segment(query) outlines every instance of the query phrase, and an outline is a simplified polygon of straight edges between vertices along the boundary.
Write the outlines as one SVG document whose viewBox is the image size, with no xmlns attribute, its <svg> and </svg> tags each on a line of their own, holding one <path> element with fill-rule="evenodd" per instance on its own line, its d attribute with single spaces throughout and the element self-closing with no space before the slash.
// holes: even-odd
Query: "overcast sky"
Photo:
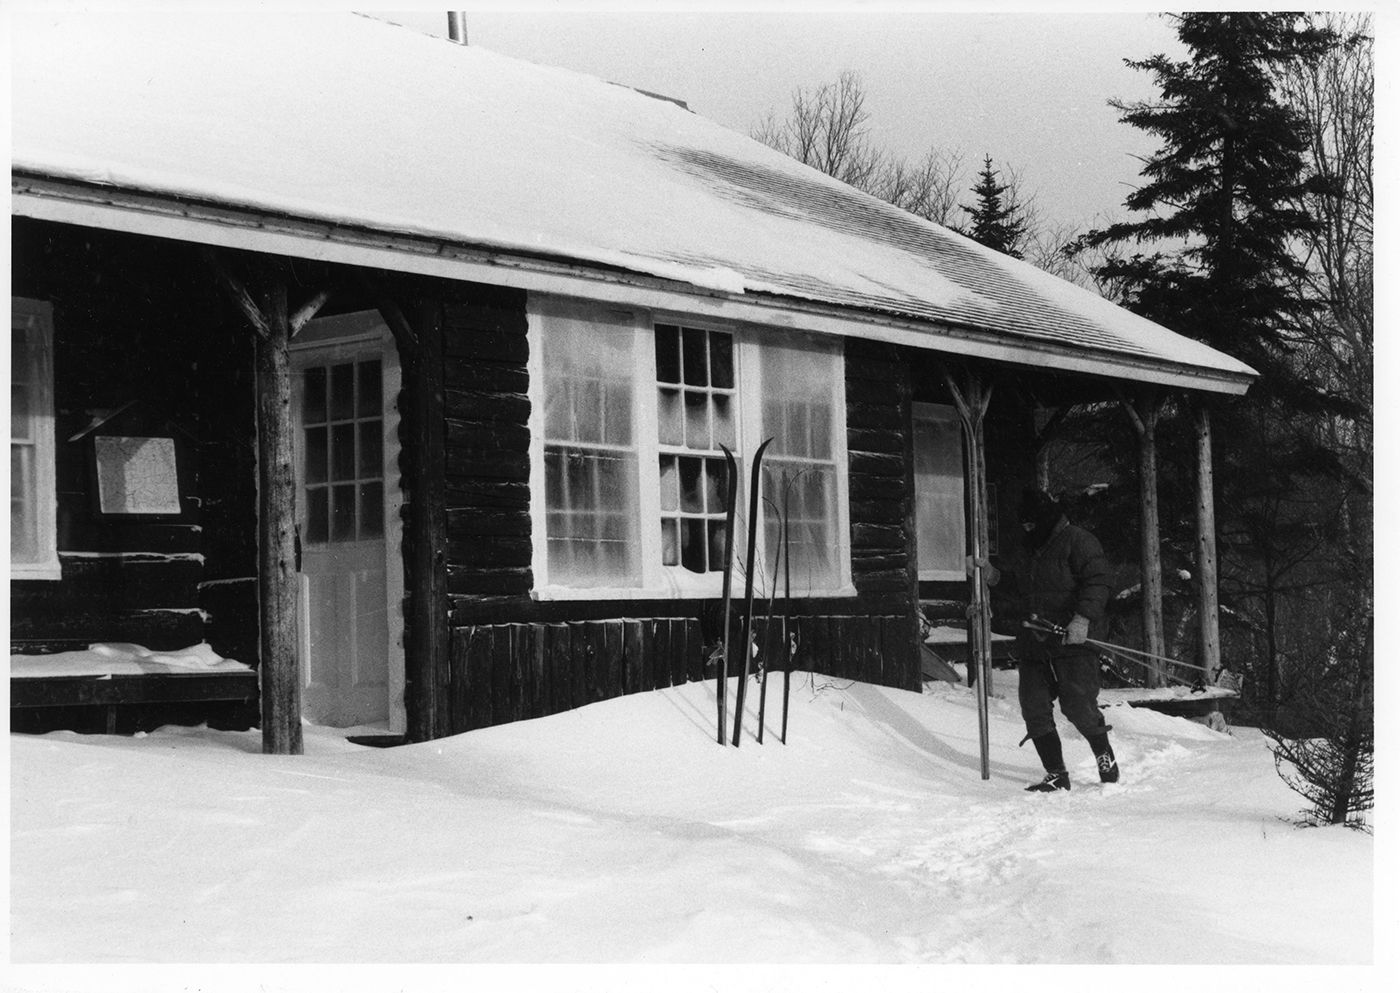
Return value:
<svg viewBox="0 0 1400 993">
<path fill-rule="evenodd" d="M 468 43 L 539 63 L 571 69 L 684 100 L 693 111 L 744 133 L 773 109 L 783 116 L 795 88 L 813 88 L 849 69 L 861 74 L 866 92 L 871 136 L 877 146 L 916 159 L 931 147 L 962 151 L 970 177 L 985 154 L 1016 167 L 1047 221 L 1080 225 L 1126 216 L 1121 204 L 1138 177 L 1139 157 L 1155 150 L 1151 138 L 1119 122 L 1109 98 L 1140 99 L 1154 95 L 1150 77 L 1122 64 L 1159 52 L 1182 53 L 1168 22 L 1157 14 L 859 12 L 831 10 L 788 13 L 499 12 L 467 10 Z M 425 32 L 446 35 L 446 12 L 388 11 L 373 15 Z"/>
</svg>

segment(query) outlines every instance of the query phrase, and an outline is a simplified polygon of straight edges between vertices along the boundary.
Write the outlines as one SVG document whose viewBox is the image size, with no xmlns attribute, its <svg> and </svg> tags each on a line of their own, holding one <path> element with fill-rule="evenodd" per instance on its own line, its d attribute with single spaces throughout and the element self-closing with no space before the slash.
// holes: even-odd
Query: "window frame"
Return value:
<svg viewBox="0 0 1400 993">
<path fill-rule="evenodd" d="M 533 295 L 527 310 L 527 332 L 529 343 L 530 437 L 533 598 L 540 600 L 675 599 L 714 599 L 722 595 L 722 572 L 694 573 L 679 565 L 663 566 L 660 455 L 666 450 L 659 442 L 659 409 L 654 326 L 664 324 L 733 335 L 734 351 L 736 457 L 742 477 L 736 490 L 735 563 L 744 563 L 748 493 L 748 469 L 761 439 L 756 437 L 762 416 L 758 357 L 765 335 L 803 333 L 698 317 L 674 311 L 627 307 L 580 299 Z M 634 429 L 636 439 L 640 525 L 641 586 L 578 587 L 553 585 L 549 581 L 544 474 L 543 336 L 545 323 L 552 312 L 584 320 L 591 314 L 605 314 L 613 321 L 628 323 L 633 333 Z M 803 592 L 800 596 L 826 598 L 855 597 L 851 566 L 844 354 L 839 338 L 833 338 L 833 450 L 837 490 L 838 586 Z M 762 528 L 757 536 L 756 563 L 765 561 Z M 736 589 L 742 590 L 741 570 L 735 570 Z"/>
<path fill-rule="evenodd" d="M 37 332 L 36 379 L 33 420 L 34 436 L 34 502 L 39 558 L 31 563 L 10 560 L 10 579 L 54 581 L 62 578 L 57 546 L 56 446 L 54 405 L 53 310 L 51 302 L 12 296 L 12 335 L 16 324 L 22 320 Z M 12 498 L 15 481 L 11 478 Z M 12 447 L 14 442 L 12 422 Z"/>
<path fill-rule="evenodd" d="M 950 405 L 916 401 L 911 406 L 911 432 L 913 436 L 915 469 L 914 473 L 915 491 L 914 495 L 915 525 L 921 534 L 926 522 L 919 522 L 917 515 L 919 504 L 918 444 L 919 434 L 917 428 L 918 421 L 931 419 L 948 422 L 955 426 L 959 443 L 959 456 L 957 460 L 959 487 L 959 507 L 963 524 L 962 530 L 963 548 L 957 567 L 948 569 L 928 569 L 920 559 L 918 574 L 919 581 L 940 582 L 962 582 L 966 580 L 966 571 L 962 561 L 966 554 L 967 526 L 966 486 L 967 482 L 966 452 L 961 423 L 955 408 Z"/>
</svg>

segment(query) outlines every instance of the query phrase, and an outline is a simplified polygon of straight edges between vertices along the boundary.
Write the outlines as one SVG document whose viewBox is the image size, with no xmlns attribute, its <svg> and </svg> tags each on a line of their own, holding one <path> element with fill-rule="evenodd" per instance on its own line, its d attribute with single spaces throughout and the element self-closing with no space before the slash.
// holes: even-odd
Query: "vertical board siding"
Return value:
<svg viewBox="0 0 1400 993">
<path fill-rule="evenodd" d="M 618 696 L 713 679 L 714 673 L 705 671 L 707 645 L 697 618 L 631 618 L 567 623 L 516 623 L 457 627 L 452 636 L 453 711 L 459 716 L 452 733 L 561 712 Z M 846 616 L 804 615 L 790 617 L 788 623 L 797 645 L 794 666 L 845 680 L 884 683 L 884 670 L 904 665 L 902 658 L 885 658 L 888 643 L 897 643 L 906 625 L 904 616 Z M 755 618 L 755 641 L 774 674 L 783 671 L 787 655 L 781 636 L 782 618 Z M 661 684 L 647 683 L 648 670 L 664 678 Z M 758 659 L 751 659 L 750 675 L 758 674 Z"/>
</svg>

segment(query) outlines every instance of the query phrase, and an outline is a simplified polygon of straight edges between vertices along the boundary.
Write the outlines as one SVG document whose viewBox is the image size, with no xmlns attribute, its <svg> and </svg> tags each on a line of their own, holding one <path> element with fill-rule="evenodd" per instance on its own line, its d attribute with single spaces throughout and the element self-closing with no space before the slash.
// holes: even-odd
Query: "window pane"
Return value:
<svg viewBox="0 0 1400 993">
<path fill-rule="evenodd" d="M 914 462 L 918 558 L 921 571 L 962 571 L 966 542 L 961 427 L 951 409 L 931 406 L 917 410 L 914 422 Z"/>
<path fill-rule="evenodd" d="M 841 373 L 840 353 L 802 335 L 790 335 L 764 345 L 759 352 L 763 400 L 763 435 L 775 437 L 768 460 L 770 493 L 781 508 L 785 488 L 787 496 L 792 578 L 794 593 L 839 587 L 840 540 L 836 477 L 837 384 Z M 780 541 L 779 525 L 765 527 L 767 567 L 772 568 Z"/>
<path fill-rule="evenodd" d="M 699 330 L 685 327 L 682 331 L 683 337 L 683 363 L 684 381 L 686 385 L 699 386 L 708 386 L 708 361 L 706 353 L 706 332 Z"/>
<path fill-rule="evenodd" d="M 719 332 L 711 332 L 709 336 L 711 369 L 711 385 L 717 388 L 730 389 L 734 388 L 734 373 L 732 335 Z"/>
<path fill-rule="evenodd" d="M 321 544 L 329 540 L 328 488 L 324 487 L 317 487 L 306 490 L 307 509 L 305 542 Z"/>
<path fill-rule="evenodd" d="M 679 328 L 673 325 L 658 324 L 655 329 L 657 378 L 660 383 L 680 383 L 680 361 Z"/>
<path fill-rule="evenodd" d="M 355 478 L 355 424 L 347 423 L 332 426 L 332 444 L 331 467 L 333 480 L 351 480 Z"/>
<path fill-rule="evenodd" d="M 712 397 L 714 418 L 713 425 L 714 432 L 713 437 L 714 447 L 725 446 L 733 450 L 735 446 L 735 429 L 732 399 L 726 395 L 717 394 Z"/>
<path fill-rule="evenodd" d="M 12 383 L 12 409 L 11 432 L 12 440 L 31 440 L 31 421 L 33 405 L 30 387 L 20 383 Z"/>
<path fill-rule="evenodd" d="M 725 497 L 725 482 L 727 474 L 727 465 L 723 460 L 715 459 L 705 459 L 705 511 L 710 514 L 721 514 L 725 513 L 724 501 Z"/>
<path fill-rule="evenodd" d="M 603 384 L 597 378 L 580 378 L 573 383 L 573 432 L 571 440 L 588 443 L 603 443 L 605 436 L 602 421 L 603 412 L 602 395 Z"/>
<path fill-rule="evenodd" d="M 307 424 L 325 423 L 327 398 L 326 381 L 326 369 L 322 367 L 311 367 L 304 370 L 303 391 L 303 421 Z"/>
<path fill-rule="evenodd" d="M 680 446 L 684 444 L 684 422 L 680 394 L 678 390 L 661 388 L 658 392 L 658 430 L 659 440 L 662 444 Z"/>
<path fill-rule="evenodd" d="M 12 445 L 11 452 L 11 561 L 32 562 L 38 559 L 37 521 L 34 511 L 33 495 L 34 487 L 32 463 L 34 450 L 30 445 Z"/>
<path fill-rule="evenodd" d="M 701 487 L 702 460 L 697 458 L 683 457 L 679 459 L 679 470 L 682 511 L 689 513 L 700 513 L 704 511 L 703 498 Z"/>
<path fill-rule="evenodd" d="M 360 489 L 360 537 L 364 539 L 381 537 L 384 532 L 383 491 L 382 482 L 362 483 Z"/>
<path fill-rule="evenodd" d="M 809 409 L 809 417 L 810 443 L 809 452 L 813 458 L 829 459 L 833 457 L 831 434 L 832 414 L 829 406 L 814 406 Z"/>
<path fill-rule="evenodd" d="M 680 504 L 677 456 L 663 455 L 660 458 L 660 506 L 663 511 L 676 511 Z"/>
<path fill-rule="evenodd" d="M 362 361 L 359 366 L 358 415 L 362 417 L 380 417 L 382 413 L 382 397 L 381 364 L 379 360 Z"/>
<path fill-rule="evenodd" d="M 356 536 L 356 488 L 353 484 L 333 486 L 332 491 L 331 535 L 332 541 L 353 541 Z"/>
<path fill-rule="evenodd" d="M 663 565 L 672 566 L 679 564 L 680 559 L 679 542 L 679 522 L 675 519 L 665 519 L 661 521 L 662 529 L 662 555 Z"/>
<path fill-rule="evenodd" d="M 328 468 L 329 464 L 327 427 L 323 426 L 305 429 L 305 474 L 307 484 L 325 483 L 328 479 Z"/>
<path fill-rule="evenodd" d="M 617 446 L 631 446 L 633 442 L 631 408 L 633 392 L 630 381 L 621 383 L 613 381 L 603 384 L 603 411 L 604 439 L 607 444 Z"/>
<path fill-rule="evenodd" d="M 723 571 L 724 552 L 726 541 L 726 529 L 724 521 L 711 520 L 707 522 L 709 531 L 709 571 Z"/>
<path fill-rule="evenodd" d="M 681 520 L 682 532 L 681 563 L 684 568 L 693 572 L 702 573 L 706 571 L 706 520 L 689 518 Z"/>
<path fill-rule="evenodd" d="M 639 539 L 637 522 L 636 463 L 634 454 L 578 448 L 546 449 L 546 492 L 558 496 L 559 504 L 551 504 L 546 515 L 549 581 L 563 585 L 586 586 L 609 585 L 635 585 L 639 582 L 637 556 Z"/>
<path fill-rule="evenodd" d="M 686 429 L 685 436 L 686 448 L 711 449 L 708 397 L 706 393 L 697 391 L 686 391 L 684 395 Z"/>
<path fill-rule="evenodd" d="M 376 419 L 362 422 L 358 425 L 359 433 L 359 466 L 358 475 L 360 479 L 373 479 L 383 477 L 383 431 L 382 422 Z"/>
<path fill-rule="evenodd" d="M 332 367 L 330 387 L 330 416 L 332 420 L 350 419 L 354 414 L 354 365 L 348 363 Z"/>
</svg>

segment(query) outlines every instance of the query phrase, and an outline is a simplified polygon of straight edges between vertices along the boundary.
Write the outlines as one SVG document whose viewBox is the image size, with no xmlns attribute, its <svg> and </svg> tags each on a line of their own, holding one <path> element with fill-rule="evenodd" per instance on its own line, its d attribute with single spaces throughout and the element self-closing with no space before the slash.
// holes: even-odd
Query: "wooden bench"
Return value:
<svg viewBox="0 0 1400 993">
<path fill-rule="evenodd" d="M 121 708 L 205 704 L 246 704 L 258 700 L 260 693 L 257 672 L 235 663 L 220 663 L 221 668 L 191 669 L 151 662 L 116 662 L 105 668 L 102 660 L 82 657 L 92 653 L 81 653 L 73 664 L 64 663 L 75 656 L 67 653 L 10 656 L 10 700 L 12 727 L 32 727 L 36 720 L 23 718 L 40 709 L 99 708 L 105 711 L 105 732 L 115 734 Z"/>
<path fill-rule="evenodd" d="M 95 675 L 16 677 L 10 679 L 11 709 L 103 706 L 106 710 L 106 731 L 110 734 L 116 733 L 118 707 L 154 704 L 217 702 L 248 702 L 258 699 L 259 689 L 256 672 L 188 673 L 128 675 Z"/>
</svg>

